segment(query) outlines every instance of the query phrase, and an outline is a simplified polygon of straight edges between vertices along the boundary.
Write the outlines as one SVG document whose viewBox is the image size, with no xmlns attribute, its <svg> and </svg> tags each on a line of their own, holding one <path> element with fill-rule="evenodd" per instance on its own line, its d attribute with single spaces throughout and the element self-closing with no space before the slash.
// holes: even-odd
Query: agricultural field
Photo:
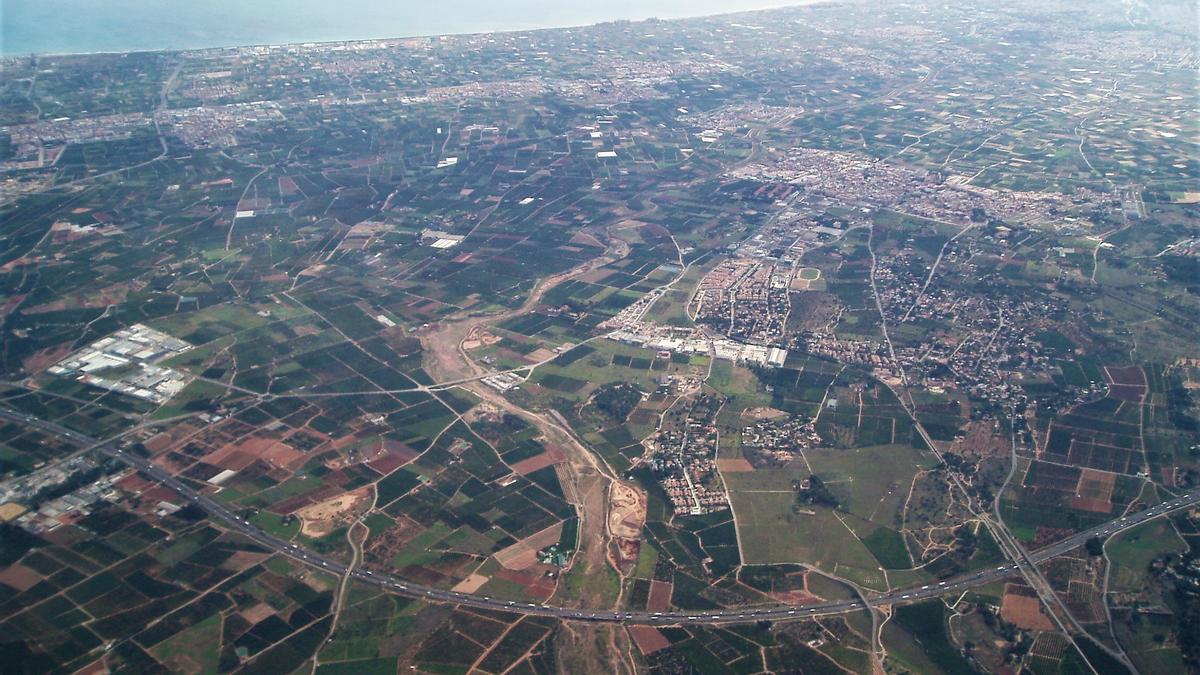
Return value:
<svg viewBox="0 0 1200 675">
<path fill-rule="evenodd" d="M 679 20 L 620 21 L 567 29 L 184 51 L 0 57 L 0 659 L 6 672 L 621 673 L 972 673 L 1184 672 L 1200 668 L 1200 335 L 1200 158 L 1196 157 L 1195 3 L 923 2 L 910 5 L 844 2 Z"/>
</svg>

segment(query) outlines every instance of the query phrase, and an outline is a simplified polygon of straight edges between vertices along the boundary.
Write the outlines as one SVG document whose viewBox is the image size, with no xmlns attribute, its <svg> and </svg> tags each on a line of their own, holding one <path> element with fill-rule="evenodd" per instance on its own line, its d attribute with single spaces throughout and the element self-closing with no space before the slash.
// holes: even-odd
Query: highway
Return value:
<svg viewBox="0 0 1200 675">
<path fill-rule="evenodd" d="M 683 624 L 728 624 L 840 614 L 861 609 L 862 603 L 848 600 L 792 606 L 683 612 L 614 611 L 610 609 L 582 609 L 507 600 L 422 586 L 388 575 L 357 569 L 350 573 L 357 581 L 376 586 L 399 595 L 431 601 L 579 621 L 660 625 Z M 280 553 L 309 566 L 339 575 L 346 574 L 347 566 L 337 560 L 309 551 L 260 529 L 222 505 L 190 487 L 143 457 L 51 422 L 15 411 L 0 409 L 0 418 L 40 429 L 81 447 L 87 447 L 123 463 L 152 480 L 178 493 L 185 501 L 206 511 L 213 520 L 270 550 Z M 1093 536 L 1105 538 L 1144 522 L 1200 503 L 1200 488 L 1169 501 L 1082 532 L 1029 554 L 1035 564 L 1050 559 L 1082 545 Z M 949 593 L 955 593 L 1019 573 L 1015 565 L 1009 563 L 913 588 L 866 595 L 871 605 L 908 603 Z"/>
</svg>

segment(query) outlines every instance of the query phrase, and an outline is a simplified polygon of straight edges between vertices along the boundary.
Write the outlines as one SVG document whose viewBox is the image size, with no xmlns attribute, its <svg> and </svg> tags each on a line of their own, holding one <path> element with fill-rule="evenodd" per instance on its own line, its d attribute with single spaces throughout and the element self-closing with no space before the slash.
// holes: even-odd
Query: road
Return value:
<svg viewBox="0 0 1200 675">
<path fill-rule="evenodd" d="M 1075 650 L 1091 672 L 1098 672 L 1076 640 L 1075 635 L 1064 623 L 1064 618 L 1080 633 L 1086 633 L 1036 564 L 1042 560 L 1032 557 L 1003 521 L 999 506 L 1000 493 L 993 502 L 994 520 L 989 514 L 975 506 L 968 489 L 956 472 L 951 471 L 949 475 L 950 480 L 966 500 L 967 509 L 978 518 L 992 535 L 1007 561 L 1012 563 L 1011 570 L 1025 580 L 1048 610 L 1051 620 L 1067 636 Z M 874 225 L 868 231 L 868 249 L 871 257 L 870 280 L 871 289 L 881 321 L 881 332 L 891 360 L 898 370 L 906 401 L 899 391 L 888 385 L 912 420 L 914 427 L 930 450 L 942 462 L 944 457 L 916 414 L 916 407 L 908 388 L 907 374 L 895 354 L 888 327 L 888 321 L 876 283 L 877 259 L 873 246 Z M 960 236 L 974 227 L 968 224 L 944 244 L 917 298 L 901 320 L 906 319 L 930 284 L 948 246 Z M 1136 673 L 1136 669 L 1125 654 L 1098 643 L 1099 647 Z M 1015 445 L 1012 463 L 1005 484 L 1011 479 L 1016 465 Z M 997 328 L 987 346 L 989 351 L 1000 329 Z M 996 568 L 1002 571 L 1008 569 L 1006 565 Z M 1001 327 L 1005 324 L 1001 316 Z"/>
<path fill-rule="evenodd" d="M 81 447 L 91 446 L 95 451 L 122 462 L 152 480 L 176 492 L 187 502 L 206 511 L 213 520 L 266 548 L 305 564 L 338 575 L 347 575 L 356 580 L 403 596 L 444 603 L 578 621 L 660 625 L 683 624 L 730 624 L 838 614 L 860 610 L 861 602 L 841 601 L 751 609 L 728 609 L 693 612 L 666 611 L 662 612 L 593 610 L 505 600 L 418 585 L 392 576 L 361 569 L 349 570 L 344 563 L 302 548 L 262 530 L 215 501 L 185 484 L 146 458 L 54 423 L 11 410 L 0 409 L 0 419 L 35 427 Z M 1029 559 L 1035 563 L 1043 562 L 1081 546 L 1094 535 L 1103 539 L 1147 521 L 1200 503 L 1200 488 L 1174 499 L 1082 532 L 1029 554 Z M 1016 565 L 1001 565 L 923 586 L 866 595 L 869 604 L 904 604 L 949 593 L 956 593 L 1016 574 Z"/>
</svg>

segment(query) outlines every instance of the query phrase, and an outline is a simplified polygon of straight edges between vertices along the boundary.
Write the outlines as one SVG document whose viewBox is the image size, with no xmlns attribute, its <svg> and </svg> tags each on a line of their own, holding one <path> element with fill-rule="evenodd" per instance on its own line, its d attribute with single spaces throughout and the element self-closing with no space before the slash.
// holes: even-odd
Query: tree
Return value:
<svg viewBox="0 0 1200 675">
<path fill-rule="evenodd" d="M 640 401 L 642 396 L 641 391 L 634 386 L 626 383 L 604 385 L 595 394 L 593 401 L 599 411 L 612 420 L 623 423 Z"/>
<path fill-rule="evenodd" d="M 806 487 L 803 482 L 797 481 L 793 483 L 793 487 L 796 491 L 797 504 L 801 506 L 824 506 L 837 509 L 839 505 L 838 500 L 817 475 L 809 475 Z"/>
</svg>

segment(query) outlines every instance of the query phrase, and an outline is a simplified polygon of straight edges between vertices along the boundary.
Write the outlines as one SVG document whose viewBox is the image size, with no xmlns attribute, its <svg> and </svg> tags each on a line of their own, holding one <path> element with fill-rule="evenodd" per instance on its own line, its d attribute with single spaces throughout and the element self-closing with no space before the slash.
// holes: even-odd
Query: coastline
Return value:
<svg viewBox="0 0 1200 675">
<path fill-rule="evenodd" d="M 0 40 L 0 63 L 33 57 L 38 58 L 50 58 L 123 55 L 121 54 L 154 54 L 201 53 L 243 49 L 273 49 L 398 42 L 406 40 L 528 33 L 544 31 L 583 29 L 610 23 L 643 23 L 656 20 L 665 21 L 688 20 L 743 15 L 816 5 L 844 4 L 860 0 L 784 0 L 767 6 L 727 11 L 715 11 L 692 14 L 627 18 L 619 17 L 583 23 L 573 23 L 524 27 L 489 28 L 459 31 L 419 33 L 385 36 L 353 38 L 304 39 L 195 46 L 84 50 L 80 51 L 8 52 L 3 50 L 3 40 Z"/>
</svg>

